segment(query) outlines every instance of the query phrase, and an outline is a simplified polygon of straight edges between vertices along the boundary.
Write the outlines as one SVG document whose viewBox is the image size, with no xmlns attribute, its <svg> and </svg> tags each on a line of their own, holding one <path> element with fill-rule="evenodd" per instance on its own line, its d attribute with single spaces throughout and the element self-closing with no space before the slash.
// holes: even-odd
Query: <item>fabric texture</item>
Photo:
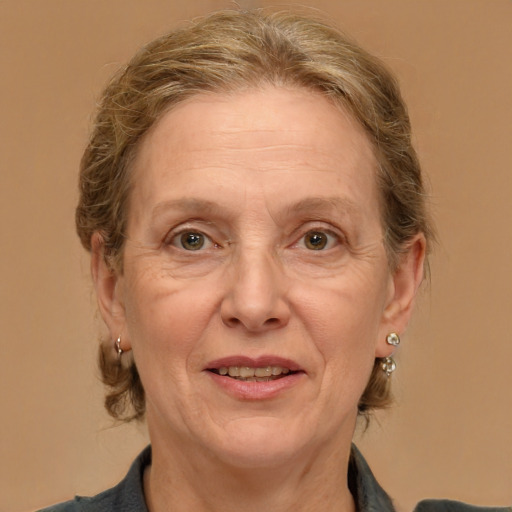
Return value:
<svg viewBox="0 0 512 512">
<path fill-rule="evenodd" d="M 93 497 L 85 497 L 77 496 L 72 500 L 37 511 L 39 512 L 148 512 L 145 501 L 143 487 L 143 479 L 144 469 L 151 464 L 151 449 L 149 445 L 137 458 L 132 465 L 126 477 L 116 486 Z M 349 464 L 348 483 L 355 500 L 358 512 L 396 512 L 391 500 L 378 483 L 365 460 L 357 448 L 353 445 Z M 476 507 L 449 500 L 426 500 L 419 503 L 413 512 L 512 512 L 512 507 L 500 508 Z"/>
</svg>

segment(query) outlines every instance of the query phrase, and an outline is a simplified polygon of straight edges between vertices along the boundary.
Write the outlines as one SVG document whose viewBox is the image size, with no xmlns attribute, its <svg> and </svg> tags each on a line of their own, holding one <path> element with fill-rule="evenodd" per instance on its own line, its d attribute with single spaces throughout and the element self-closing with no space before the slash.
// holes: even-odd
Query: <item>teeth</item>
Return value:
<svg viewBox="0 0 512 512">
<path fill-rule="evenodd" d="M 257 377 L 267 377 L 271 375 L 272 375 L 272 368 L 269 366 L 268 366 L 264 368 L 256 368 L 255 371 L 254 375 Z"/>
<path fill-rule="evenodd" d="M 254 368 L 246 367 L 240 367 L 240 377 L 245 378 L 250 378 L 254 377 L 255 373 L 255 369 Z"/>
<path fill-rule="evenodd" d="M 232 377 L 236 377 L 240 376 L 240 367 L 236 366 L 230 366 L 228 370 L 229 375 Z"/>
<path fill-rule="evenodd" d="M 241 380 L 262 382 L 272 380 L 273 377 L 276 377 L 290 373 L 290 369 L 277 366 L 270 366 L 254 368 L 243 366 L 231 366 L 229 367 L 222 367 L 218 369 L 218 373 L 223 376 L 230 375 L 228 376 L 238 378 Z"/>
</svg>

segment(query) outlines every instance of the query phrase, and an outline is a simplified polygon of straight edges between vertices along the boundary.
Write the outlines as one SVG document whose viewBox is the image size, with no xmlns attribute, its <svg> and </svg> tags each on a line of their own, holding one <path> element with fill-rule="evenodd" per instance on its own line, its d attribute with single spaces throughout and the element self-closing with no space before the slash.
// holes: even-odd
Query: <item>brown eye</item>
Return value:
<svg viewBox="0 0 512 512">
<path fill-rule="evenodd" d="M 307 249 L 314 250 L 320 250 L 324 249 L 327 245 L 329 241 L 328 235 L 326 233 L 318 231 L 311 231 L 306 234 L 304 238 L 304 242 Z"/>
<path fill-rule="evenodd" d="M 196 251 L 201 249 L 205 244 L 205 237 L 202 233 L 194 232 L 187 232 L 180 235 L 180 244 L 185 250 L 192 251 Z"/>
</svg>

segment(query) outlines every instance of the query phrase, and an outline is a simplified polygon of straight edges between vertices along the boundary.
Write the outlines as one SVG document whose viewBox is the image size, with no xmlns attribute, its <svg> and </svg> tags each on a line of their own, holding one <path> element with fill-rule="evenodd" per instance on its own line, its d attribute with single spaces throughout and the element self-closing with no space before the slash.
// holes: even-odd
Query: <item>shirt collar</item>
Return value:
<svg viewBox="0 0 512 512">
<path fill-rule="evenodd" d="M 348 471 L 348 485 L 356 503 L 357 512 L 396 512 L 390 498 L 378 483 L 364 458 L 355 445 L 352 445 Z M 118 485 L 115 499 L 118 510 L 144 512 L 148 512 L 145 502 L 143 487 L 143 477 L 145 468 L 151 464 L 151 447 L 147 446 L 133 463 L 125 479 Z"/>
<path fill-rule="evenodd" d="M 355 445 L 352 445 L 348 473 L 348 485 L 356 503 L 357 512 L 395 512 L 395 509 L 390 498 L 378 483 L 364 458 Z"/>
</svg>

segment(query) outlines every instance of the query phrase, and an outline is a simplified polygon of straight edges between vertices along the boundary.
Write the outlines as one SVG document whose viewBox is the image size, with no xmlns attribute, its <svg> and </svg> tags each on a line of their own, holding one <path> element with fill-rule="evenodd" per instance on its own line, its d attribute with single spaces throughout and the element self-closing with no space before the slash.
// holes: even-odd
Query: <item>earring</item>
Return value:
<svg viewBox="0 0 512 512">
<path fill-rule="evenodd" d="M 396 370 L 396 364 L 393 358 L 391 357 L 387 357 L 382 359 L 381 367 L 388 377 Z"/>
<path fill-rule="evenodd" d="M 398 334 L 394 332 L 392 332 L 388 334 L 386 338 L 386 342 L 390 345 L 394 346 L 398 346 L 400 343 L 400 338 Z"/>
<path fill-rule="evenodd" d="M 121 337 L 119 336 L 115 342 L 115 351 L 116 349 L 118 359 L 120 360 L 123 350 L 120 345 L 121 343 Z"/>
</svg>

